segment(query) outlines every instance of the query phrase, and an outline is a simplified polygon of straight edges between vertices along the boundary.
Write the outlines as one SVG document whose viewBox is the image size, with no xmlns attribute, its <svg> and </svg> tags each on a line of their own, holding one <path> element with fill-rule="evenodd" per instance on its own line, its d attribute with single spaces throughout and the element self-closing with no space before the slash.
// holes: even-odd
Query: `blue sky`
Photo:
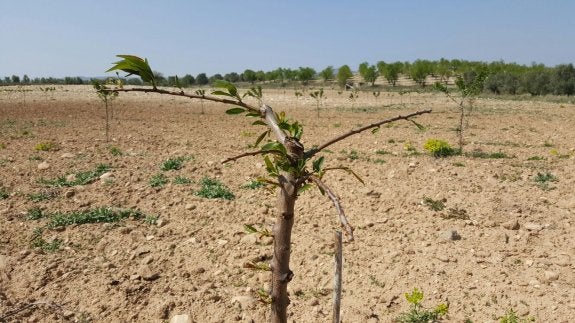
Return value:
<svg viewBox="0 0 575 323">
<path fill-rule="evenodd" d="M 354 71 L 362 61 L 412 61 L 419 58 L 424 59 L 454 58 L 487 61 L 501 60 L 523 64 L 543 63 L 549 66 L 575 62 L 575 0 L 397 0 L 391 1 L 289 0 L 237 0 L 199 1 L 167 0 L 163 1 L 135 0 L 1 0 L 0 5 L 0 76 L 18 75 L 41 76 L 101 76 L 116 58 L 115 54 L 135 54 L 149 59 L 153 69 L 166 75 L 241 72 L 248 68 L 267 71 L 280 67 L 296 68 L 309 65 L 319 71 L 329 65 L 337 67 L 347 63 Z"/>
</svg>

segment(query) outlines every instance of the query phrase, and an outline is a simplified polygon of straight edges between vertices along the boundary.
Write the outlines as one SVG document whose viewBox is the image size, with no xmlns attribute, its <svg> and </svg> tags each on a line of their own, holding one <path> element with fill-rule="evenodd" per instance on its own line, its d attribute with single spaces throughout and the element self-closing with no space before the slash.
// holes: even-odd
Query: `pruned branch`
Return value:
<svg viewBox="0 0 575 323">
<path fill-rule="evenodd" d="M 352 130 L 333 139 L 332 139 L 316 148 L 312 148 L 305 153 L 305 158 L 310 158 L 329 146 L 330 146 L 351 136 L 373 128 L 379 127 L 385 124 L 401 120 L 409 120 L 409 118 L 428 113 L 431 113 L 432 109 L 427 109 L 425 110 L 421 110 L 404 116 L 400 115 L 396 117 L 384 120 L 356 129 Z"/>
<path fill-rule="evenodd" d="M 182 91 L 173 91 L 155 88 L 112 88 L 108 89 L 103 89 L 99 91 L 106 92 L 134 92 L 155 93 L 162 94 L 185 97 L 192 99 L 202 99 L 215 102 L 240 106 L 253 112 L 260 113 L 259 109 L 253 106 L 242 101 L 239 101 L 221 98 L 213 96 L 192 94 L 186 93 Z"/>
<path fill-rule="evenodd" d="M 340 223 L 346 234 L 347 241 L 353 241 L 354 239 L 352 226 L 349 223 L 337 196 L 333 192 L 332 190 L 315 175 L 308 176 L 311 181 L 312 181 L 325 192 L 332 201 L 338 213 Z"/>
<path fill-rule="evenodd" d="M 259 111 L 261 115 L 265 122 L 272 131 L 276 137 L 277 141 L 284 144 L 287 136 L 283 130 L 279 128 L 278 121 L 271 107 L 263 104 Z"/>
<path fill-rule="evenodd" d="M 44 305 L 61 310 L 63 309 L 63 305 L 58 304 L 53 302 L 45 301 L 36 301 L 38 302 L 34 302 L 26 304 L 25 304 L 18 308 L 7 312 L 1 315 L 0 317 L 0 321 L 2 321 L 2 322 L 6 319 L 11 316 L 13 316 L 27 309 L 31 308 L 35 306 Z"/>
</svg>

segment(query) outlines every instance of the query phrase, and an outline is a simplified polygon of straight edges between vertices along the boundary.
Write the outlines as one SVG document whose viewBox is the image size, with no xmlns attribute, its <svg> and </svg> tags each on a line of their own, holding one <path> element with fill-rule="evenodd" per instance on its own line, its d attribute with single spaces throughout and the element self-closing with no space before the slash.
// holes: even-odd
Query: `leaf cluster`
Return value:
<svg viewBox="0 0 575 323">
<path fill-rule="evenodd" d="M 39 182 L 45 185 L 55 187 L 67 187 L 90 184 L 100 177 L 101 175 L 110 170 L 110 166 L 105 164 L 99 164 L 94 170 L 88 171 L 79 172 L 74 175 L 74 179 L 70 181 L 65 176 L 61 176 L 51 180 L 42 179 L 41 178 Z"/>
<path fill-rule="evenodd" d="M 156 77 L 149 64 L 147 59 L 143 59 L 139 57 L 132 55 L 118 55 L 116 56 L 123 59 L 113 64 L 116 64 L 105 72 L 116 71 L 122 71 L 128 73 L 127 76 L 134 75 L 139 75 L 143 82 L 151 84 L 155 89 L 157 85 Z"/>
<path fill-rule="evenodd" d="M 437 321 L 442 319 L 448 312 L 448 305 L 443 303 L 438 305 L 433 309 L 428 309 L 422 306 L 422 302 L 424 298 L 424 293 L 415 287 L 411 293 L 405 293 L 405 297 L 410 305 L 409 311 L 401 314 L 395 320 L 396 322 L 401 323 L 425 323 Z"/>
</svg>

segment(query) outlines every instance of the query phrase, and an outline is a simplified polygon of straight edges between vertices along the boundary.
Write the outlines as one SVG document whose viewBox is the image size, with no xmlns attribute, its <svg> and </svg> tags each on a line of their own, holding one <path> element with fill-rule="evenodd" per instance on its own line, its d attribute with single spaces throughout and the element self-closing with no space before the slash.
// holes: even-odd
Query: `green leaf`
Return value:
<svg viewBox="0 0 575 323">
<path fill-rule="evenodd" d="M 147 59 L 143 59 L 139 57 L 132 55 L 116 55 L 123 59 L 113 64 L 116 64 L 105 72 L 117 71 L 120 70 L 129 74 L 126 76 L 134 75 L 138 75 L 145 82 L 151 83 L 155 88 L 156 84 L 154 74 L 149 65 Z"/>
<path fill-rule="evenodd" d="M 252 226 L 247 224 L 244 224 L 244 230 L 248 232 L 249 233 L 256 233 L 259 231 Z"/>
<path fill-rule="evenodd" d="M 268 135 L 269 131 L 270 130 L 263 132 L 257 139 L 254 145 L 256 148 L 264 138 Z"/>
<path fill-rule="evenodd" d="M 226 114 L 232 115 L 244 113 L 246 110 L 242 108 L 232 108 L 228 110 L 227 109 Z"/>
<path fill-rule="evenodd" d="M 278 151 L 284 154 L 286 154 L 286 148 L 280 143 L 276 141 L 274 141 L 266 144 L 261 147 L 261 151 Z"/>
<path fill-rule="evenodd" d="M 424 131 L 425 131 L 425 127 L 422 125 L 413 120 L 409 119 L 409 121 L 413 123 L 419 130 Z"/>
<path fill-rule="evenodd" d="M 273 163 L 271 161 L 269 157 L 270 156 L 264 156 L 264 161 L 266 165 L 266 168 L 267 172 L 271 175 L 277 175 L 277 169 Z"/>
<path fill-rule="evenodd" d="M 226 92 L 219 90 L 215 90 L 217 91 L 212 91 L 211 93 L 212 95 L 223 96 L 233 97 L 232 95 L 227 92 Z"/>
<path fill-rule="evenodd" d="M 313 161 L 312 166 L 313 164 L 313 171 L 317 173 L 319 173 L 320 172 L 325 158 L 323 157 L 325 156 L 322 156 L 317 159 Z"/>
<path fill-rule="evenodd" d="M 359 182 L 365 185 L 365 183 L 362 178 L 357 175 L 354 171 L 347 167 L 343 167 L 342 169 L 344 170 L 355 177 Z"/>
<path fill-rule="evenodd" d="M 224 80 L 216 80 L 213 85 L 216 88 L 221 88 L 227 90 L 227 94 L 226 95 L 236 98 L 241 101 L 241 99 L 238 94 L 238 90 L 237 90 L 236 86 L 229 82 Z M 212 94 L 216 95 L 218 94 L 214 94 L 212 91 Z"/>
<path fill-rule="evenodd" d="M 305 184 L 298 189 L 298 194 L 301 194 L 309 189 L 314 185 L 308 183 L 306 184 Z"/>
<path fill-rule="evenodd" d="M 379 132 L 380 128 L 379 126 L 371 130 L 372 134 L 374 134 L 378 132 Z"/>
<path fill-rule="evenodd" d="M 259 113 L 251 112 L 245 115 L 248 117 L 258 117 L 258 118 L 262 116 Z"/>
<path fill-rule="evenodd" d="M 264 121 L 260 120 L 256 120 L 258 121 L 255 121 L 251 124 L 254 125 L 262 125 L 267 126 L 267 125 Z"/>
</svg>

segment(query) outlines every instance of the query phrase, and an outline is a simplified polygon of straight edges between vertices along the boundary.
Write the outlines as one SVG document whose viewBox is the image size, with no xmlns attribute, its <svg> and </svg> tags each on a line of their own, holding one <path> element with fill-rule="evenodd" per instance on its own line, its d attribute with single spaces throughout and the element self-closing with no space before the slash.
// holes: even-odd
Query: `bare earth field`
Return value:
<svg viewBox="0 0 575 323">
<path fill-rule="evenodd" d="M 271 258 L 271 240 L 246 234 L 242 224 L 271 228 L 275 214 L 275 192 L 262 188 L 249 189 L 244 186 L 265 173 L 262 157 L 248 157 L 224 166 L 220 161 L 247 151 L 264 129 L 243 116 L 225 116 L 226 107 L 205 103 L 205 115 L 200 102 L 148 94 L 122 94 L 115 102 L 109 142 L 105 140 L 104 108 L 90 86 L 69 86 L 45 93 L 31 86 L 29 92 L 0 91 L 0 188 L 5 194 L 0 200 L 0 316 L 7 322 L 167 322 L 176 314 L 188 314 L 194 322 L 266 322 L 268 306 L 258 301 L 257 290 L 269 286 L 267 274 L 243 268 L 244 263 Z M 390 322 L 409 307 L 403 295 L 417 287 L 425 293 L 424 306 L 431 308 L 440 303 L 449 303 L 448 322 L 495 322 L 511 308 L 520 316 L 542 322 L 574 322 L 575 316 L 575 104 L 478 99 L 465 134 L 469 155 L 435 159 L 422 149 L 428 138 L 443 138 L 456 147 L 457 108 L 441 94 L 403 94 L 383 92 L 377 99 L 367 91 L 354 102 L 330 89 L 318 120 L 314 102 L 307 94 L 297 99 L 293 89 L 264 91 L 264 102 L 305 124 L 303 142 L 307 149 L 361 125 L 430 107 L 434 112 L 416 119 L 427 128 L 419 131 L 412 123 L 399 122 L 376 133 L 366 132 L 334 145 L 325 154 L 327 166 L 348 165 L 365 180 L 365 186 L 344 172 L 329 172 L 324 179 L 339 196 L 356 233 L 356 241 L 344 245 L 343 322 Z M 298 200 L 291 260 L 295 276 L 289 287 L 292 303 L 289 308 L 290 322 L 330 322 L 333 267 L 333 232 L 339 225 L 331 202 L 316 189 L 304 192 Z M 48 224 L 53 213 L 95 209 L 99 207 L 134 208 L 147 215 L 141 219 L 128 218 L 115 223 L 80 224 L 43 230 L 39 244 L 38 229 Z M 50 187 L 40 181 L 95 170 L 98 164 L 110 165 L 110 173 L 88 184 L 69 187 Z M 195 195 L 204 177 L 220 180 L 235 194 L 235 200 L 207 199 Z M 164 160 L 185 156 L 182 169 L 161 171 Z M 149 181 L 160 172 L 168 179 L 164 187 L 152 188 Z M 57 146 L 48 151 L 36 150 L 38 143 L 54 142 Z M 425 201 L 443 202 L 446 208 L 434 212 Z M 46 217 L 30 218 L 40 209 Z M 549 180 L 535 182 L 538 173 Z"/>
</svg>

